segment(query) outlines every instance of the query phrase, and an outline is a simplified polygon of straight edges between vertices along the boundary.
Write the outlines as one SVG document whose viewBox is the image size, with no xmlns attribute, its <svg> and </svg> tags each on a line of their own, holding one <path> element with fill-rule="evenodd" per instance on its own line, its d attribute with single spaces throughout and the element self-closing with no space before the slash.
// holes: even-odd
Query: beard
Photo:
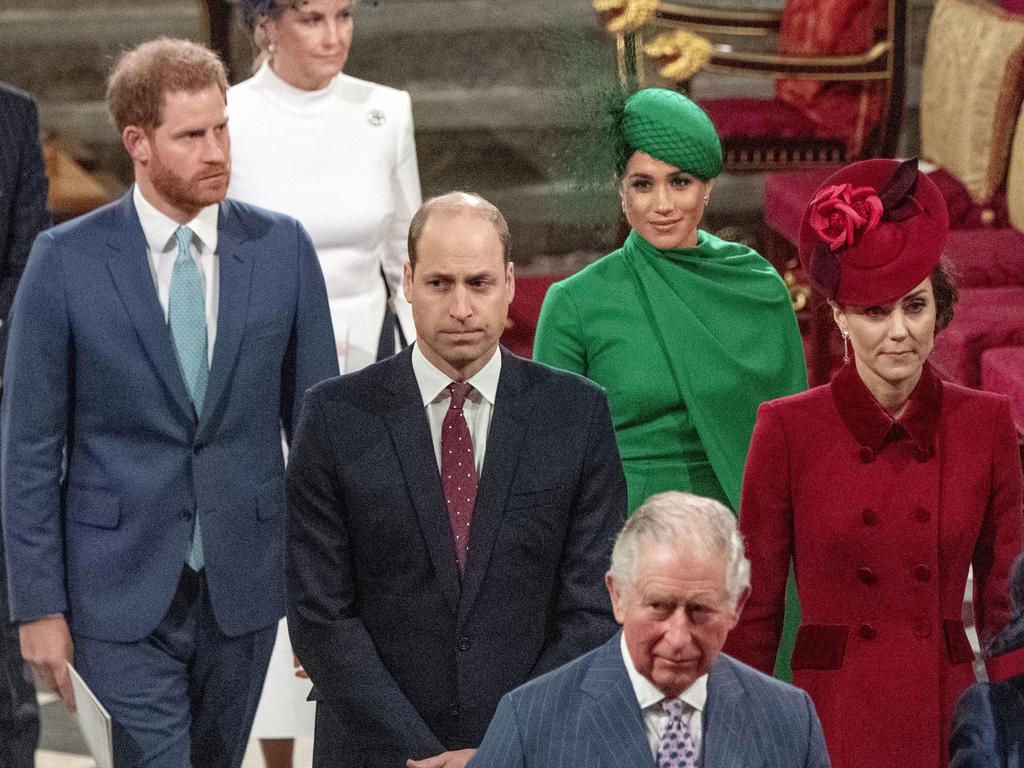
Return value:
<svg viewBox="0 0 1024 768">
<path fill-rule="evenodd" d="M 162 162 L 158 153 L 154 150 L 149 166 L 149 179 L 156 192 L 168 203 L 178 209 L 188 211 L 195 211 L 220 202 L 225 198 L 230 175 L 230 161 L 220 165 L 209 165 L 200 173 L 190 178 L 184 178 Z"/>
</svg>

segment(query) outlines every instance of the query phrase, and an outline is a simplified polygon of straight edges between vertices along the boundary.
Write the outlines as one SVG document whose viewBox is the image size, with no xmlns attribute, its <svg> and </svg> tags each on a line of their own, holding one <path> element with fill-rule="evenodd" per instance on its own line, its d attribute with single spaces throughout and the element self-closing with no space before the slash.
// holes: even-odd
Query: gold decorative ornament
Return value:
<svg viewBox="0 0 1024 768">
<path fill-rule="evenodd" d="M 645 25 L 654 18 L 658 5 L 658 0 L 592 0 L 593 8 L 598 14 L 600 20 L 610 34 L 623 35 L 639 31 Z"/>
<path fill-rule="evenodd" d="M 644 46 L 644 53 L 657 63 L 661 76 L 669 80 L 682 81 L 690 78 L 710 61 L 712 44 L 708 39 L 683 29 L 661 34 Z"/>
</svg>

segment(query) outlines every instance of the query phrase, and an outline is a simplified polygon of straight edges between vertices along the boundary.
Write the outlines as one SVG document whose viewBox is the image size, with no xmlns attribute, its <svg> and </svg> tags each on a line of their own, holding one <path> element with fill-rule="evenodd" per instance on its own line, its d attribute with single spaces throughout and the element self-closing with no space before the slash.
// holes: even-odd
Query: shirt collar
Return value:
<svg viewBox="0 0 1024 768">
<path fill-rule="evenodd" d="M 623 631 L 620 635 L 620 646 L 626 670 L 638 702 L 642 710 L 658 705 L 667 698 L 656 686 L 636 669 L 629 652 Z M 708 675 L 704 674 L 695 680 L 678 698 L 694 710 L 703 712 L 705 708 L 707 699 L 707 687 Z"/>
<path fill-rule="evenodd" d="M 419 343 L 415 343 L 412 353 L 412 365 L 424 406 L 436 401 L 453 380 L 431 363 L 421 351 Z M 495 402 L 501 367 L 501 352 L 496 348 L 489 361 L 473 376 L 468 379 L 468 383 L 492 406 Z"/>
<path fill-rule="evenodd" d="M 943 392 L 942 382 L 934 373 L 929 364 L 925 363 L 918 383 L 910 394 L 906 410 L 898 420 L 892 419 L 878 403 L 862 380 L 853 364 L 844 365 L 832 379 L 831 392 L 838 412 L 850 433 L 860 445 L 876 453 L 888 443 L 901 439 L 905 435 L 914 442 L 922 455 L 932 455 L 941 411 Z"/>
<path fill-rule="evenodd" d="M 152 253 L 164 253 L 176 247 L 174 236 L 180 225 L 155 207 L 145 197 L 136 183 L 133 190 L 133 200 L 147 244 Z M 213 204 L 200 210 L 195 217 L 184 225 L 191 229 L 196 240 L 210 252 L 215 252 L 217 245 L 219 205 Z"/>
</svg>

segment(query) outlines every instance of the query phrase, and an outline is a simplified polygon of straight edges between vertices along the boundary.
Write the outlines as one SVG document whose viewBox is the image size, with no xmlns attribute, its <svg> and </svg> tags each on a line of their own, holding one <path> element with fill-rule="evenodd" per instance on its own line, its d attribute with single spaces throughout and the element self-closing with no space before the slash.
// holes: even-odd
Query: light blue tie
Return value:
<svg viewBox="0 0 1024 768">
<path fill-rule="evenodd" d="M 208 380 L 208 347 L 203 284 L 199 270 L 191 251 L 192 231 L 187 227 L 179 227 L 175 234 L 178 250 L 173 267 L 169 295 L 168 320 L 172 339 L 182 374 L 197 415 L 201 413 Z M 194 521 L 192 540 L 187 557 L 188 566 L 199 572 L 204 563 L 201 531 L 197 509 Z"/>
</svg>

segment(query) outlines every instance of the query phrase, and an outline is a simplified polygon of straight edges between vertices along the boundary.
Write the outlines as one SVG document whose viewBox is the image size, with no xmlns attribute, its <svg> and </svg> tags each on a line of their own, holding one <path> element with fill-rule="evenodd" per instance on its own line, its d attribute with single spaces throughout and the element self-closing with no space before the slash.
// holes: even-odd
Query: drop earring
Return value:
<svg viewBox="0 0 1024 768">
<path fill-rule="evenodd" d="M 848 364 L 850 362 L 849 351 L 849 334 L 848 330 L 844 328 L 845 329 L 841 329 L 841 334 L 843 341 L 844 348 L 843 361 L 844 364 Z"/>
<path fill-rule="evenodd" d="M 709 195 L 706 195 L 704 199 L 704 207 L 707 207 L 709 204 Z"/>
</svg>

